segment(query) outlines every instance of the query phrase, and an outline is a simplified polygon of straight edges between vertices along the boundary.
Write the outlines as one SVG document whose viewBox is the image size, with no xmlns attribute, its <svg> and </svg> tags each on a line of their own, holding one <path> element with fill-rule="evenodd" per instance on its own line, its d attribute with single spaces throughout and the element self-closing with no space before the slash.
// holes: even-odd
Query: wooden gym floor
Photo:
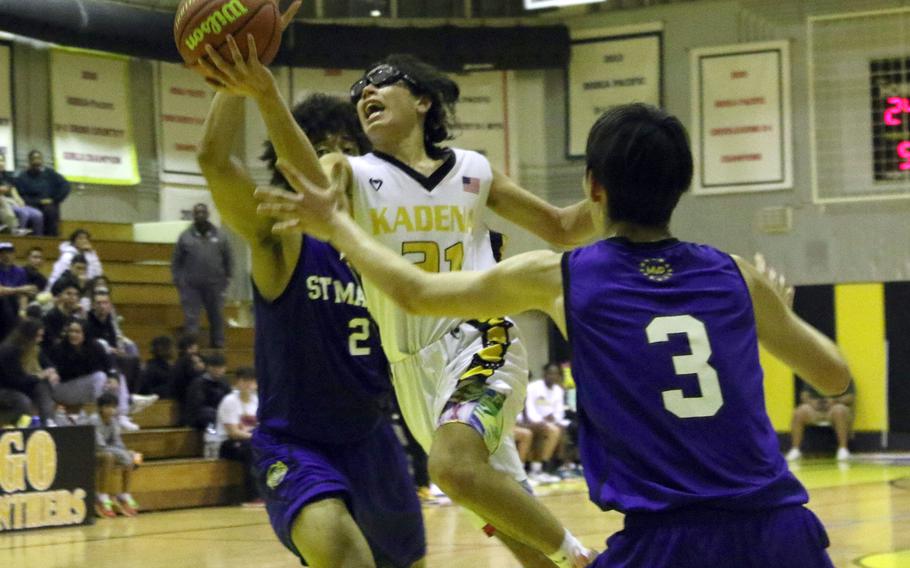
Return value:
<svg viewBox="0 0 910 568">
<path fill-rule="evenodd" d="M 0 567 L 45 568 L 121 568 L 129 566 L 147 568 L 291 568 L 299 565 L 273 536 L 264 510 L 225 507 L 142 514 L 134 519 L 99 520 L 93 527 L 48 529 L 12 534 L 0 534 Z M 811 507 L 825 523 L 832 543 L 830 552 L 836 567 L 895 568 L 910 567 L 910 459 L 889 463 L 854 463 L 839 465 L 830 460 L 805 462 L 792 468 L 811 491 Z M 428 566 L 450 568 L 511 567 L 516 565 L 500 545 L 476 532 L 456 507 L 427 506 L 424 510 L 427 524 Z M 605 537 L 621 527 L 621 516 L 616 513 L 601 513 L 587 501 L 583 481 L 571 481 L 540 490 L 542 500 L 588 545 L 602 549 Z"/>
</svg>

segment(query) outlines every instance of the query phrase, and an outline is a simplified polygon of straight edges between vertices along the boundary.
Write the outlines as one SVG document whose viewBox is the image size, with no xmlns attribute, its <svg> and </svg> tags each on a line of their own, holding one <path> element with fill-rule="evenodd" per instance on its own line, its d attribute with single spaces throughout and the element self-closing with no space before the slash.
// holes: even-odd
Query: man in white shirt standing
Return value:
<svg viewBox="0 0 910 568">
<path fill-rule="evenodd" d="M 533 439 L 531 451 L 530 479 L 538 483 L 550 483 L 558 481 L 560 478 L 543 471 L 543 463 L 551 459 L 559 446 L 569 422 L 565 417 L 565 392 L 562 386 L 563 377 L 561 369 L 557 363 L 549 363 L 543 368 L 544 374 L 543 378 L 528 383 L 524 426 L 533 432 Z"/>
<path fill-rule="evenodd" d="M 245 501 L 250 504 L 261 504 L 262 500 L 255 483 L 255 478 L 252 470 L 253 460 L 250 440 L 257 423 L 258 397 L 256 393 L 257 382 L 254 369 L 248 368 L 240 368 L 235 371 L 234 390 L 223 398 L 217 409 L 216 432 L 221 440 L 220 457 L 243 463 L 247 471 L 245 478 Z"/>
</svg>

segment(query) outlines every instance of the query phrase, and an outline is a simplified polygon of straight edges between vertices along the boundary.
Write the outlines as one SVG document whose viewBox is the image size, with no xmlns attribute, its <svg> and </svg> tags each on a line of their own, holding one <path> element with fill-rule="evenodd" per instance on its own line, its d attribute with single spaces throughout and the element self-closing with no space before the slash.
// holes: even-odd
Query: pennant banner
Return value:
<svg viewBox="0 0 910 568">
<path fill-rule="evenodd" d="M 54 157 L 56 170 L 71 181 L 105 185 L 137 185 L 140 181 L 130 116 L 128 79 L 128 59 L 76 50 L 54 49 L 51 53 L 52 112 Z"/>
</svg>

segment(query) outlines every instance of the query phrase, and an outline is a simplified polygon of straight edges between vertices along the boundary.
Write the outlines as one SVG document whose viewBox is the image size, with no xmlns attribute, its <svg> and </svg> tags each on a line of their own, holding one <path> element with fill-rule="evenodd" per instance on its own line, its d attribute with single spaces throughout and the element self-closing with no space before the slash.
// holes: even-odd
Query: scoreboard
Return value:
<svg viewBox="0 0 910 568">
<path fill-rule="evenodd" d="M 872 116 L 872 145 L 874 178 L 876 182 L 910 182 L 910 57 L 895 58 L 878 59 L 870 61 L 870 89 Z"/>
</svg>

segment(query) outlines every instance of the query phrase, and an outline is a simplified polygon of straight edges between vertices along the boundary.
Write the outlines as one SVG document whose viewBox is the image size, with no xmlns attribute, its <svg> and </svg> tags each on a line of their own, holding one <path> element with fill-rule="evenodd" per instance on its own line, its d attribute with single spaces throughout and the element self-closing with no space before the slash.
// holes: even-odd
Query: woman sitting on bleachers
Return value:
<svg viewBox="0 0 910 568">
<path fill-rule="evenodd" d="M 104 346 L 98 341 L 86 337 L 85 322 L 79 319 L 72 319 L 65 328 L 65 339 L 51 350 L 50 357 L 60 376 L 60 383 L 54 387 L 54 398 L 61 404 L 67 406 L 69 414 L 79 414 L 82 406 L 94 402 L 105 390 L 109 377 L 116 379 L 120 404 L 119 423 L 126 429 L 132 431 L 139 429 L 129 418 L 130 396 L 127 384 L 118 371 Z"/>
<path fill-rule="evenodd" d="M 55 404 L 52 395 L 52 387 L 59 382 L 58 374 L 41 352 L 40 345 L 44 329 L 43 323 L 39 319 L 27 318 L 21 321 L 0 346 L 0 397 L 15 400 L 21 405 L 25 402 L 25 408 L 35 407 L 43 425 L 48 426 L 54 425 Z"/>
</svg>

